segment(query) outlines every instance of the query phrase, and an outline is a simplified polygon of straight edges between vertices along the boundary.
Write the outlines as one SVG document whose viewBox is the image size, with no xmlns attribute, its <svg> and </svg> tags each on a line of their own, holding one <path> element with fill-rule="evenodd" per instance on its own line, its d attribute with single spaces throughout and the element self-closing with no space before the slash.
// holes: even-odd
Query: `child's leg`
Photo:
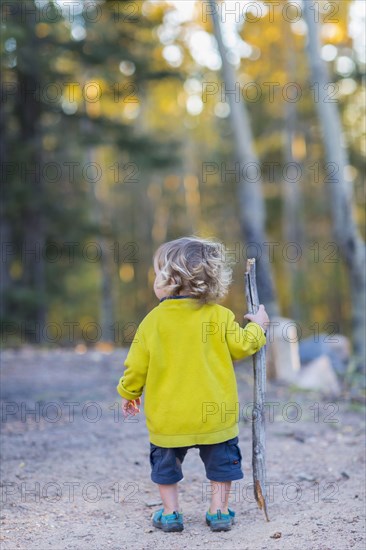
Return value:
<svg viewBox="0 0 366 550">
<path fill-rule="evenodd" d="M 178 493 L 178 482 L 183 479 L 183 475 L 181 466 L 188 449 L 188 447 L 174 448 L 162 448 L 150 443 L 150 461 L 152 468 L 152 473 L 151 478 L 154 483 L 158 484 L 160 494 L 164 507 L 164 514 L 172 514 L 174 511 L 179 512 Z"/>
<path fill-rule="evenodd" d="M 223 482 L 211 481 L 211 495 L 210 514 L 215 514 L 219 508 L 223 514 L 228 514 L 228 505 L 229 495 L 232 481 Z"/>
<path fill-rule="evenodd" d="M 164 507 L 164 514 L 171 514 L 175 511 L 179 512 L 178 493 L 178 483 L 168 485 L 166 484 L 158 484 L 160 494 Z"/>
<path fill-rule="evenodd" d="M 210 481 L 211 495 L 210 514 L 216 514 L 219 508 L 223 514 L 228 514 L 228 503 L 232 481 L 240 480 L 244 477 L 241 467 L 242 458 L 240 449 L 238 445 L 238 436 L 221 443 L 199 446 L 201 458 L 205 465 L 206 473 L 207 477 Z M 215 479 L 225 479 L 228 481 L 212 481 Z"/>
</svg>

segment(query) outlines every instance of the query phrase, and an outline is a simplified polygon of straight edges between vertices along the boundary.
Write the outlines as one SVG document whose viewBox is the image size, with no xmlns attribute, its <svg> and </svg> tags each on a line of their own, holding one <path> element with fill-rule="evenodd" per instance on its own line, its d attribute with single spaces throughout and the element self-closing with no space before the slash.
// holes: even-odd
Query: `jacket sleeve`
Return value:
<svg viewBox="0 0 366 550">
<path fill-rule="evenodd" d="M 120 396 L 126 399 L 131 400 L 136 399 L 142 395 L 145 384 L 149 362 L 149 354 L 142 333 L 141 327 L 139 327 L 129 350 L 128 354 L 124 363 L 125 369 L 123 376 L 120 378 L 119 383 L 116 389 Z"/>
<path fill-rule="evenodd" d="M 250 321 L 244 329 L 235 320 L 234 312 L 229 311 L 226 329 L 226 340 L 231 356 L 233 360 L 241 359 L 253 355 L 266 344 L 266 337 L 263 328 L 258 324 Z"/>
</svg>

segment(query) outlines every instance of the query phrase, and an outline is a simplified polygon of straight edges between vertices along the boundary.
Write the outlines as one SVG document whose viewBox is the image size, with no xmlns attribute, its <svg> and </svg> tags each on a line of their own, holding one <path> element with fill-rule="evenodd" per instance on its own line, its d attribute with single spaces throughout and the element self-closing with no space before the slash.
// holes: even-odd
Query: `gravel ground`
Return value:
<svg viewBox="0 0 366 550">
<path fill-rule="evenodd" d="M 236 512 L 236 524 L 229 533 L 211 533 L 203 520 L 208 506 L 208 485 L 197 449 L 190 450 L 184 463 L 184 479 L 181 483 L 181 508 L 185 516 L 185 530 L 181 533 L 166 534 L 151 528 L 151 514 L 161 507 L 156 486 L 150 479 L 149 442 L 143 414 L 129 421 L 123 421 L 115 387 L 122 372 L 126 349 L 107 353 L 95 350 L 79 353 L 69 350 L 43 350 L 26 347 L 19 350 L 3 350 L 2 355 L 2 387 L 1 480 L 2 486 L 1 549 L 54 550 L 109 549 L 154 550 L 208 549 L 273 550 L 340 550 L 365 548 L 365 415 L 363 406 L 352 402 L 344 396 L 335 400 L 322 398 L 318 393 L 298 392 L 277 384 L 268 383 L 267 391 L 267 441 L 268 523 L 254 501 L 252 487 L 250 406 L 252 391 L 251 362 L 236 365 L 240 402 L 240 431 L 239 442 L 243 456 L 244 479 L 232 485 L 231 506 Z"/>
</svg>

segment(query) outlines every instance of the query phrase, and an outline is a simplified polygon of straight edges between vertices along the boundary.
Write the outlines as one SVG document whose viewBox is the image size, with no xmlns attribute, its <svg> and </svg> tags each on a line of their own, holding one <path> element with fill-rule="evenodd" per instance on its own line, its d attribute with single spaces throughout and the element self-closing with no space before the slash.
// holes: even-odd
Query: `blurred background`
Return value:
<svg viewBox="0 0 366 550">
<path fill-rule="evenodd" d="M 319 338 L 319 334 L 343 334 L 352 340 L 355 356 L 360 358 L 364 337 L 364 161 L 366 153 L 365 122 L 365 4 L 362 0 L 277 2 L 113 1 L 29 1 L 2 3 L 2 98 L 1 141 L 3 192 L 1 224 L 2 242 L 2 345 L 14 347 L 27 342 L 61 346 L 102 344 L 128 346 L 138 323 L 157 302 L 152 289 L 153 278 L 152 255 L 161 242 L 192 234 L 220 239 L 234 269 L 234 282 L 224 303 L 241 319 L 246 310 L 243 279 L 246 257 L 258 257 L 259 295 L 271 313 L 296 320 L 299 338 Z"/>
</svg>

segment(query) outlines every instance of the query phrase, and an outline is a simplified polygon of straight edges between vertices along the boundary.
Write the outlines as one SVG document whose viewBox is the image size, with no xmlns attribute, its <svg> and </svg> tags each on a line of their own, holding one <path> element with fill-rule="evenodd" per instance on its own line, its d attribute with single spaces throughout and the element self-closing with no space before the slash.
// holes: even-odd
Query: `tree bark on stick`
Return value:
<svg viewBox="0 0 366 550">
<path fill-rule="evenodd" d="M 263 509 L 267 521 L 270 521 L 267 513 L 266 494 L 266 477 L 265 454 L 265 414 L 264 407 L 265 403 L 266 381 L 266 351 L 264 345 L 253 357 L 254 385 L 252 420 L 252 461 L 254 492 L 255 498 L 260 509 Z M 256 278 L 256 262 L 254 258 L 247 260 L 245 279 L 245 291 L 248 309 L 249 313 L 254 314 L 258 311 L 260 302 L 258 296 Z"/>
</svg>

